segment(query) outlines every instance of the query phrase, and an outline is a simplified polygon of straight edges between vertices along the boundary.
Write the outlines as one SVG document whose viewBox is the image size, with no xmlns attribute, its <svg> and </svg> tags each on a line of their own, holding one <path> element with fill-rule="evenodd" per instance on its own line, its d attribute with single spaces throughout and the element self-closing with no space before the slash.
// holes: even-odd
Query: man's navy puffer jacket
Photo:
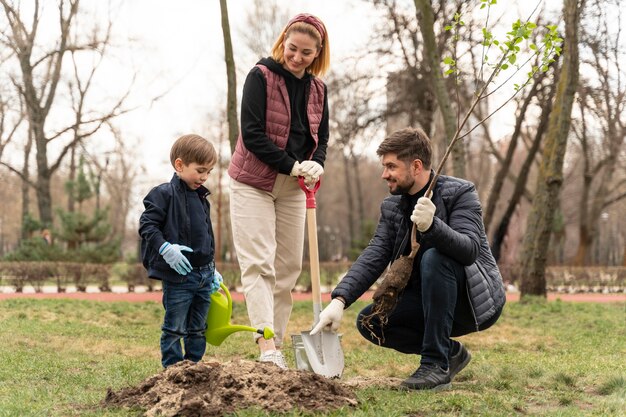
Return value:
<svg viewBox="0 0 626 417">
<path fill-rule="evenodd" d="M 505 303 L 505 293 L 501 275 L 489 246 L 482 219 L 482 209 L 474 185 L 470 182 L 450 176 L 440 176 L 433 191 L 432 200 L 436 207 L 435 217 L 431 228 L 421 235 L 421 244 L 434 248 L 464 265 L 467 279 L 467 288 L 472 307 L 477 328 L 496 313 L 501 310 Z M 376 282 L 391 262 L 399 257 L 409 238 L 412 224 L 405 216 L 407 200 L 406 196 L 389 196 L 381 203 L 381 216 L 375 233 L 368 246 L 354 263 L 332 293 L 333 298 L 340 296 L 345 299 L 347 308 Z"/>
</svg>

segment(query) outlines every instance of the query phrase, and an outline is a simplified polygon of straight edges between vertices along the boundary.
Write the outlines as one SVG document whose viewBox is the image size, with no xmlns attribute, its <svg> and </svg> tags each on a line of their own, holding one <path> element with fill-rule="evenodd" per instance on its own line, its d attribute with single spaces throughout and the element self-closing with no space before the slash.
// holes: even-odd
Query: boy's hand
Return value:
<svg viewBox="0 0 626 417">
<path fill-rule="evenodd" d="M 223 283 L 223 278 L 221 274 L 216 270 L 215 269 L 213 279 L 210 285 L 210 294 L 214 294 L 216 292 L 220 289 L 220 284 Z"/>
<path fill-rule="evenodd" d="M 165 242 L 158 251 L 160 253 L 171 268 L 181 275 L 185 275 L 193 269 L 188 259 L 183 255 L 182 251 L 193 252 L 193 250 L 187 246 L 175 244 L 170 244 L 169 242 Z"/>
</svg>

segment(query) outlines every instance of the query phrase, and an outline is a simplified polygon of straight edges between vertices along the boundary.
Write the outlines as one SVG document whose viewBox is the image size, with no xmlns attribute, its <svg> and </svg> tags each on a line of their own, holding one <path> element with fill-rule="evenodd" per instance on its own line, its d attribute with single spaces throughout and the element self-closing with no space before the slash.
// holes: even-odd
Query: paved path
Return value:
<svg viewBox="0 0 626 417">
<path fill-rule="evenodd" d="M 141 302 L 150 301 L 161 302 L 161 292 L 115 293 L 117 292 L 67 292 L 65 293 L 0 293 L 0 300 L 15 298 L 24 298 L 47 299 L 59 298 L 88 300 L 109 302 L 114 301 L 120 301 Z M 548 293 L 548 300 L 553 301 L 557 299 L 564 301 L 574 302 L 619 303 L 626 303 L 626 294 L 607 294 L 589 293 L 567 294 Z M 294 292 L 293 297 L 295 301 L 311 300 L 311 293 Z M 231 296 L 234 302 L 242 302 L 244 298 L 242 293 L 235 292 L 231 292 Z M 507 293 L 507 301 L 519 301 L 519 293 Z M 364 300 L 370 300 L 372 296 L 373 292 L 367 292 L 360 298 Z M 325 293 L 321 295 L 324 302 L 330 301 L 330 293 Z"/>
</svg>

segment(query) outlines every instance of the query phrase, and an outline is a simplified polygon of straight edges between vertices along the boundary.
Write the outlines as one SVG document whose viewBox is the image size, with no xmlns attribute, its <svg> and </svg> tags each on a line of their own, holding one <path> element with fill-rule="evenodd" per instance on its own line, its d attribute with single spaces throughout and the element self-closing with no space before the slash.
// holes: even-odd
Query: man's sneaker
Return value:
<svg viewBox="0 0 626 417">
<path fill-rule="evenodd" d="M 471 355 L 462 343 L 458 342 L 460 346 L 458 352 L 454 355 L 450 356 L 449 361 L 449 372 L 450 380 L 454 379 L 457 374 L 467 366 L 471 359 Z"/>
<path fill-rule="evenodd" d="M 285 359 L 281 351 L 277 350 L 269 350 L 271 351 L 266 351 L 261 354 L 259 361 L 262 362 L 268 362 L 273 363 L 282 369 L 288 369 Z"/>
<path fill-rule="evenodd" d="M 422 390 L 431 390 L 436 391 L 446 389 L 451 386 L 451 379 L 448 371 L 435 364 L 422 364 L 412 375 L 401 383 L 401 387 L 405 389 Z"/>
</svg>

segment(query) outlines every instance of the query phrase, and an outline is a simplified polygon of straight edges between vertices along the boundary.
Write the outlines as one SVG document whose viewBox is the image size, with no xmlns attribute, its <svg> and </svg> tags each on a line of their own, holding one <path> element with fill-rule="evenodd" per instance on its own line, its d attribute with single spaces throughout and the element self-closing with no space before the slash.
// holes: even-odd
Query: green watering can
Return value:
<svg viewBox="0 0 626 417">
<path fill-rule="evenodd" d="M 261 334 L 266 339 L 270 339 L 274 337 L 274 331 L 266 326 L 264 329 L 257 329 L 253 327 L 238 325 L 234 325 L 230 324 L 230 320 L 232 312 L 232 300 L 227 287 L 222 282 L 220 286 L 223 292 L 217 291 L 211 295 L 211 302 L 207 317 L 206 341 L 212 345 L 218 346 L 230 335 L 235 332 L 244 331 L 249 331 Z"/>
</svg>

